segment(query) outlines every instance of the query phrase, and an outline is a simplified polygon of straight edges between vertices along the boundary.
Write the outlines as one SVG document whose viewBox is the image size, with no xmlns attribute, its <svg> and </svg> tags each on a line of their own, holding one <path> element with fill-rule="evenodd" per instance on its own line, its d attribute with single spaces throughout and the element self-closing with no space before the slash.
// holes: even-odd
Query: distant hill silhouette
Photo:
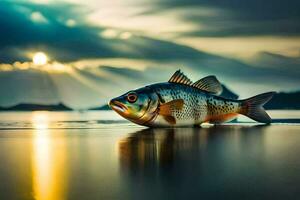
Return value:
<svg viewBox="0 0 300 200">
<path fill-rule="evenodd" d="M 111 110 L 111 108 L 107 105 L 102 105 L 104 106 L 90 108 L 87 110 Z"/>
<path fill-rule="evenodd" d="M 68 111 L 72 110 L 72 109 L 68 107 L 61 103 L 60 104 L 52 105 L 44 105 L 36 104 L 23 103 L 10 107 L 0 107 L 0 111 L 43 111 Z"/>
<path fill-rule="evenodd" d="M 282 92 L 275 94 L 273 98 L 264 106 L 267 109 L 300 109 L 300 91 L 296 92 L 288 93 Z"/>
</svg>

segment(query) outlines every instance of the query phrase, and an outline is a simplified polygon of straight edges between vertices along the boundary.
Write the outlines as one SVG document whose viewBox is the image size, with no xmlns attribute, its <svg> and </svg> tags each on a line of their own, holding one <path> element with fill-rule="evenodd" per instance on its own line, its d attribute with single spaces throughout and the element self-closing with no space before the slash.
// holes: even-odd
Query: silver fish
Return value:
<svg viewBox="0 0 300 200">
<path fill-rule="evenodd" d="M 216 124 L 230 121 L 235 118 L 240 114 L 244 115 L 256 121 L 264 123 L 270 123 L 271 119 L 262 106 L 271 99 L 275 92 L 268 92 L 243 100 L 238 100 L 228 99 L 218 96 L 222 91 L 222 86 L 215 76 L 208 76 L 201 79 L 194 83 L 179 70 L 172 75 L 168 82 L 154 84 L 130 91 L 120 96 L 113 99 L 109 102 L 110 107 L 123 117 L 137 124 L 150 127 L 169 126 L 188 126 L 199 125 L 205 122 Z"/>
</svg>

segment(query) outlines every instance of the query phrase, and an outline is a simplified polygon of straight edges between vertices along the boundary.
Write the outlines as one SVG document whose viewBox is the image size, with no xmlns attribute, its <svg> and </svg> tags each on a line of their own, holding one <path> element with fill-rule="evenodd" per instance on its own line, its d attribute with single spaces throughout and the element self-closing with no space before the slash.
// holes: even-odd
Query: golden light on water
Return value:
<svg viewBox="0 0 300 200">
<path fill-rule="evenodd" d="M 34 112 L 32 118 L 32 123 L 34 128 L 37 129 L 47 129 L 49 124 L 49 121 L 48 116 L 46 112 Z"/>
<path fill-rule="evenodd" d="M 43 200 L 64 199 L 64 179 L 65 173 L 64 168 L 66 165 L 66 158 L 64 148 L 64 141 L 58 142 L 52 138 L 53 132 L 49 128 L 49 124 L 51 115 L 47 112 L 34 112 L 32 118 L 32 122 L 34 129 L 33 147 L 32 158 L 32 172 L 33 188 L 34 198 L 38 200 Z"/>
<path fill-rule="evenodd" d="M 43 65 L 47 64 L 48 60 L 48 59 L 47 55 L 43 52 L 38 52 L 33 55 L 33 59 L 32 59 L 34 64 L 37 65 Z"/>
</svg>

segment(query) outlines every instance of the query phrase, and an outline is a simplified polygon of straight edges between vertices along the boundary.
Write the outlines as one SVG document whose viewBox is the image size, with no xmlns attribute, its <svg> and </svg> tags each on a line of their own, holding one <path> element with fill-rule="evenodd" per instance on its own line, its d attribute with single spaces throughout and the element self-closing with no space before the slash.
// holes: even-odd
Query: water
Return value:
<svg viewBox="0 0 300 200">
<path fill-rule="evenodd" d="M 274 111 L 270 114 L 276 118 L 275 123 L 269 126 L 254 123 L 241 117 L 242 122 L 217 126 L 206 125 L 202 128 L 150 129 L 131 124 L 109 111 L 99 112 L 20 112 L 0 113 L 0 199 L 11 200 L 18 199 L 57 200 L 70 199 L 74 200 L 105 199 L 237 199 L 300 199 L 300 111 Z"/>
</svg>

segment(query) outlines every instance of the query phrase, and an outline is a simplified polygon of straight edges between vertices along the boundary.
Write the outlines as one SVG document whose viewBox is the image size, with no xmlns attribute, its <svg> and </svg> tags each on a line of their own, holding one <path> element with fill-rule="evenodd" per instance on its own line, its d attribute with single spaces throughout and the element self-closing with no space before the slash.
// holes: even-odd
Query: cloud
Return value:
<svg viewBox="0 0 300 200">
<path fill-rule="evenodd" d="M 10 105 L 22 102 L 40 102 L 51 103 L 62 102 L 69 106 L 76 108 L 83 108 L 101 105 L 105 103 L 112 97 L 131 89 L 155 82 L 167 81 L 170 75 L 180 67 L 194 81 L 206 75 L 215 74 L 223 82 L 239 94 L 245 97 L 269 90 L 294 90 L 299 89 L 299 62 L 280 58 L 280 63 L 285 64 L 293 69 L 282 70 L 280 65 L 274 65 L 270 68 L 275 59 L 276 64 L 279 58 L 275 56 L 262 57 L 260 62 L 245 62 L 204 52 L 196 49 L 198 44 L 202 44 L 200 40 L 189 40 L 191 44 L 182 45 L 180 40 L 170 37 L 153 37 L 138 31 L 122 28 L 91 24 L 86 18 L 92 11 L 86 7 L 80 5 L 60 2 L 40 4 L 0 1 L 0 15 L 5 17 L 0 18 L 0 93 L 4 95 L 0 99 L 0 105 Z M 133 26 L 147 24 L 148 28 L 163 30 L 164 34 L 169 31 L 182 38 L 193 38 L 202 37 L 202 41 L 214 37 L 234 37 L 238 35 L 246 36 L 266 34 L 282 35 L 298 35 L 298 29 L 294 22 L 300 16 L 289 6 L 296 6 L 297 2 L 292 1 L 282 6 L 280 11 L 277 0 L 268 10 L 266 2 L 240 2 L 231 0 L 223 1 L 219 0 L 213 4 L 209 1 L 180 0 L 170 1 L 159 0 L 146 5 L 154 9 L 141 12 L 133 16 L 138 23 L 132 25 L 130 20 L 125 23 Z M 247 45 L 238 46 L 242 40 L 233 41 L 222 43 L 209 41 L 205 46 L 213 46 L 217 49 L 230 49 L 236 47 L 233 54 L 243 48 L 251 48 Z M 46 65 L 38 67 L 32 65 L 30 53 L 44 51 L 49 57 L 51 62 Z M 257 42 L 261 45 L 273 45 L 276 38 L 272 38 L 267 43 L 265 37 Z M 282 49 L 297 48 L 295 40 L 289 40 L 289 46 L 282 45 Z M 143 21 L 148 15 L 158 16 L 155 20 Z M 165 17 L 167 23 L 155 23 Z M 253 43 L 248 36 L 246 44 Z M 192 25 L 187 30 L 185 24 Z M 251 47 L 252 51 L 257 51 L 255 47 Z M 24 95 L 24 90 L 29 92 Z M 116 22 L 123 24 L 121 20 Z M 286 40 L 281 42 L 287 44 Z"/>
<path fill-rule="evenodd" d="M 193 59 L 198 58 L 201 53 L 192 48 L 163 40 L 159 40 L 131 33 L 127 31 L 95 26 L 88 23 L 84 20 L 87 12 L 87 9 L 78 5 L 64 3 L 50 4 L 14 3 L 0 2 L 0 12 L 1 16 L 7 16 L 0 19 L 0 26 L 3 31 L 0 32 L 0 60 L 4 62 L 27 61 L 31 59 L 28 55 L 28 52 L 43 51 L 47 53 L 52 59 L 65 62 L 93 58 L 121 58 L 142 59 L 157 60 L 161 61 L 168 60 Z"/>
<path fill-rule="evenodd" d="M 191 22 L 198 25 L 199 29 L 189 32 L 184 32 L 179 36 L 216 37 L 239 36 L 275 35 L 288 36 L 300 36 L 300 14 L 299 10 L 300 4 L 299 0 L 290 0 L 283 2 L 280 0 L 271 0 L 259 1 L 261 0 L 243 1 L 230 0 L 226 1 L 220 0 L 215 1 L 207 0 L 160 0 L 153 4 L 153 6 L 146 12 L 141 14 L 146 14 L 150 15 L 167 12 L 173 9 L 178 9 L 182 10 L 181 19 L 184 22 Z M 202 14 L 204 13 L 211 13 L 209 14 Z"/>
<path fill-rule="evenodd" d="M 17 61 L 28 61 L 32 59 L 27 52 L 45 51 L 52 59 L 65 62 L 87 59 L 107 58 L 150 60 L 155 60 L 161 62 L 188 59 L 198 59 L 203 53 L 199 49 L 209 50 L 211 52 L 223 53 L 215 47 L 215 43 L 196 41 L 192 38 L 218 37 L 218 38 L 242 36 L 267 35 L 299 36 L 300 26 L 300 18 L 296 8 L 299 2 L 292 0 L 281 6 L 277 1 L 270 3 L 254 1 L 241 3 L 231 0 L 225 2 L 219 1 L 213 3 L 207 0 L 196 1 L 192 0 L 185 1 L 181 0 L 170 1 L 166 0 L 160 0 L 147 4 L 141 12 L 136 12 L 128 15 L 125 23 L 118 23 L 121 27 L 125 24 L 132 24 L 138 29 L 143 27 L 143 24 L 153 25 L 152 29 L 164 30 L 161 39 L 146 36 L 137 31 L 107 27 L 91 24 L 88 18 L 92 13 L 104 12 L 103 9 L 93 9 L 78 4 L 55 2 L 47 4 L 0 2 L 0 16 L 7 16 L 0 19 L 0 28 L 5 31 L 0 31 L 0 59 L 2 63 L 11 63 Z M 235 53 L 239 53 L 242 48 L 245 55 L 248 51 L 240 45 L 234 44 L 230 46 L 238 48 L 227 48 L 223 51 L 233 49 Z M 163 19 L 171 19 L 172 27 L 169 23 L 160 24 Z M 156 17 L 154 22 L 145 20 L 148 16 Z M 101 17 L 95 18 L 100 22 L 112 16 Z M 271 50 L 276 49 L 279 45 L 274 45 Z M 267 47 L 259 50 L 270 51 Z M 189 25 L 188 29 L 179 27 L 185 27 Z"/>
<path fill-rule="evenodd" d="M 206 52 L 225 56 L 234 58 L 244 60 L 262 51 L 271 52 L 288 56 L 296 57 L 300 55 L 300 37 L 277 37 L 269 35 L 270 36 L 263 36 L 241 37 L 185 37 L 177 38 L 177 42 L 181 43 Z"/>
<path fill-rule="evenodd" d="M 47 24 L 48 22 L 48 20 L 39 12 L 32 12 L 30 15 L 30 17 L 32 21 L 38 23 Z"/>
<path fill-rule="evenodd" d="M 300 77 L 300 73 L 299 69 L 300 63 L 300 57 L 289 57 L 281 55 L 268 52 L 262 52 L 258 53 L 254 56 L 248 59 L 248 63 L 249 63 L 254 66 L 256 66 L 260 68 L 265 68 L 271 70 L 276 69 L 276 70 L 280 69 L 284 74 L 284 71 L 289 71 L 291 75 L 292 74 L 296 75 Z"/>
</svg>

